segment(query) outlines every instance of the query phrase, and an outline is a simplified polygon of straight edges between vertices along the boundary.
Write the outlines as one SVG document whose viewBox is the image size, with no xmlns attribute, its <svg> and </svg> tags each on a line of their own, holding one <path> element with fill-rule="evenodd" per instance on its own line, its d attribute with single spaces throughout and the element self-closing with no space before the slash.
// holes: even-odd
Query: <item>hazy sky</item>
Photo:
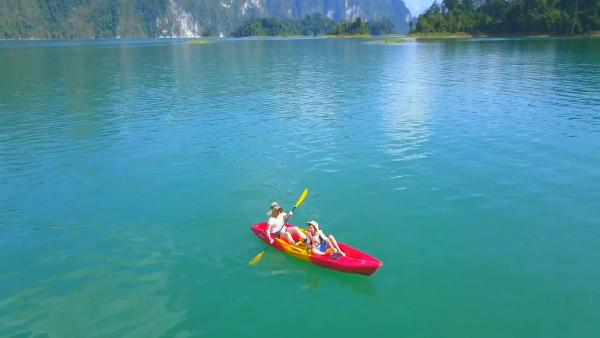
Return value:
<svg viewBox="0 0 600 338">
<path fill-rule="evenodd" d="M 435 0 L 403 0 L 406 5 L 409 9 L 411 13 L 411 16 L 416 17 L 422 12 L 429 8 L 434 1 Z"/>
</svg>

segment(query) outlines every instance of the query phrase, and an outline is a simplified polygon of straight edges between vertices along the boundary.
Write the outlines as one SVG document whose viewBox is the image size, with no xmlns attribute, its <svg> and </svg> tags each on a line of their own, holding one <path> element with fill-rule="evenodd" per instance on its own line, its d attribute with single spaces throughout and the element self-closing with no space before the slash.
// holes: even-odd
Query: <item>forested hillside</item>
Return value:
<svg viewBox="0 0 600 338">
<path fill-rule="evenodd" d="M 492 34 L 519 34 L 542 33 L 572 35 L 600 31 L 600 0 L 485 0 L 481 1 L 467 0 L 444 0 L 440 3 L 434 3 L 428 11 L 419 17 L 416 30 L 423 33 L 440 32 L 465 32 L 477 34 L 483 33 Z"/>
<path fill-rule="evenodd" d="M 328 19 L 338 22 L 344 20 L 350 21 L 360 17 L 369 21 L 388 18 L 398 32 L 407 32 L 410 19 L 410 13 L 401 0 L 196 0 L 0 0 L 0 38 L 89 38 L 112 37 L 184 37 L 214 35 L 228 36 L 235 30 L 249 20 L 257 18 L 275 18 L 293 20 L 301 20 L 307 16 L 318 13 Z"/>
</svg>

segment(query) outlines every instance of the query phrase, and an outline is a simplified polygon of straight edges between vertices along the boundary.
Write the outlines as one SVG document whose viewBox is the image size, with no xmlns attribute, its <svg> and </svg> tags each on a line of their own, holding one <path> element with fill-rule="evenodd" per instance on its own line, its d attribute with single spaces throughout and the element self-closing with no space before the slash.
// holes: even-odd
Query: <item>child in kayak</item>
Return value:
<svg viewBox="0 0 600 338">
<path fill-rule="evenodd" d="M 340 248 L 335 238 L 331 235 L 327 236 L 321 231 L 317 222 L 313 220 L 307 223 L 309 235 L 307 241 L 307 247 L 312 247 L 312 253 L 318 255 L 326 255 L 330 253 L 336 254 L 337 253 L 342 256 L 347 256 Z"/>
<path fill-rule="evenodd" d="M 284 240 L 293 245 L 296 245 L 292 235 L 296 234 L 303 240 L 307 239 L 305 234 L 301 232 L 299 228 L 294 226 L 290 227 L 285 227 L 284 225 L 285 219 L 287 215 L 284 211 L 282 207 L 275 202 L 273 202 L 271 206 L 270 217 L 268 221 L 268 231 L 266 231 L 267 240 L 268 240 L 270 244 L 273 244 L 275 238 L 280 238 Z M 290 212 L 289 217 L 292 217 L 292 212 Z"/>
</svg>

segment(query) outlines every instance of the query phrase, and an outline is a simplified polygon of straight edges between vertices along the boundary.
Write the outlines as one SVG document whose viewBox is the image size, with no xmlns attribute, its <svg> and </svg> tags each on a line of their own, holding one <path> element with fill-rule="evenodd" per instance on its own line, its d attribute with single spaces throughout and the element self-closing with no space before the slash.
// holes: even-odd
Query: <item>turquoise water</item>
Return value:
<svg viewBox="0 0 600 338">
<path fill-rule="evenodd" d="M 225 41 L 199 46 L 154 41 L 0 42 L 0 337 L 302 337 L 324 335 L 359 337 L 597 337 L 600 326 L 600 39 L 519 39 L 379 45 L 347 40 L 291 40 Z M 290 207 L 306 186 L 312 191 L 294 218 L 298 225 L 315 218 L 328 233 L 381 259 L 386 265 L 370 278 L 324 270 L 270 250 L 256 268 L 246 263 L 265 246 L 250 232 L 250 225 L 262 221 L 271 200 Z"/>
</svg>

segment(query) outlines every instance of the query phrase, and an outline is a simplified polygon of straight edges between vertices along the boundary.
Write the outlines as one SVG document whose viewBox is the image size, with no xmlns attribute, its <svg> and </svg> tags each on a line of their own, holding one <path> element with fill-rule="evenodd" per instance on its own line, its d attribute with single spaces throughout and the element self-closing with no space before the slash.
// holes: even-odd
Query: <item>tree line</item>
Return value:
<svg viewBox="0 0 600 338">
<path fill-rule="evenodd" d="M 336 22 L 320 13 L 316 13 L 311 15 L 307 15 L 303 18 L 299 20 L 268 18 L 257 18 L 247 20 L 230 34 L 234 37 L 265 36 L 292 36 L 296 35 L 309 36 L 316 36 L 328 34 L 337 35 L 380 35 L 392 33 L 394 29 L 394 25 L 389 19 L 385 18 L 378 21 L 367 22 L 359 17 L 352 21 L 344 21 Z"/>
<path fill-rule="evenodd" d="M 103 38 L 111 38 L 118 35 L 119 26 L 123 21 L 123 10 L 139 15 L 130 16 L 130 20 L 135 17 L 134 26 L 139 27 L 133 33 L 139 36 L 148 36 L 153 37 L 159 34 L 156 23 L 158 18 L 164 15 L 169 5 L 169 0 L 47 0 L 0 0 L 0 38 L 51 38 L 56 39 L 90 37 Z"/>
<path fill-rule="evenodd" d="M 572 35 L 600 31 L 600 0 L 458 0 L 443 0 L 441 4 L 436 1 L 425 13 L 419 16 L 415 31 L 422 33 L 445 32 L 465 32 L 473 34 L 529 34 L 534 33 Z"/>
</svg>

